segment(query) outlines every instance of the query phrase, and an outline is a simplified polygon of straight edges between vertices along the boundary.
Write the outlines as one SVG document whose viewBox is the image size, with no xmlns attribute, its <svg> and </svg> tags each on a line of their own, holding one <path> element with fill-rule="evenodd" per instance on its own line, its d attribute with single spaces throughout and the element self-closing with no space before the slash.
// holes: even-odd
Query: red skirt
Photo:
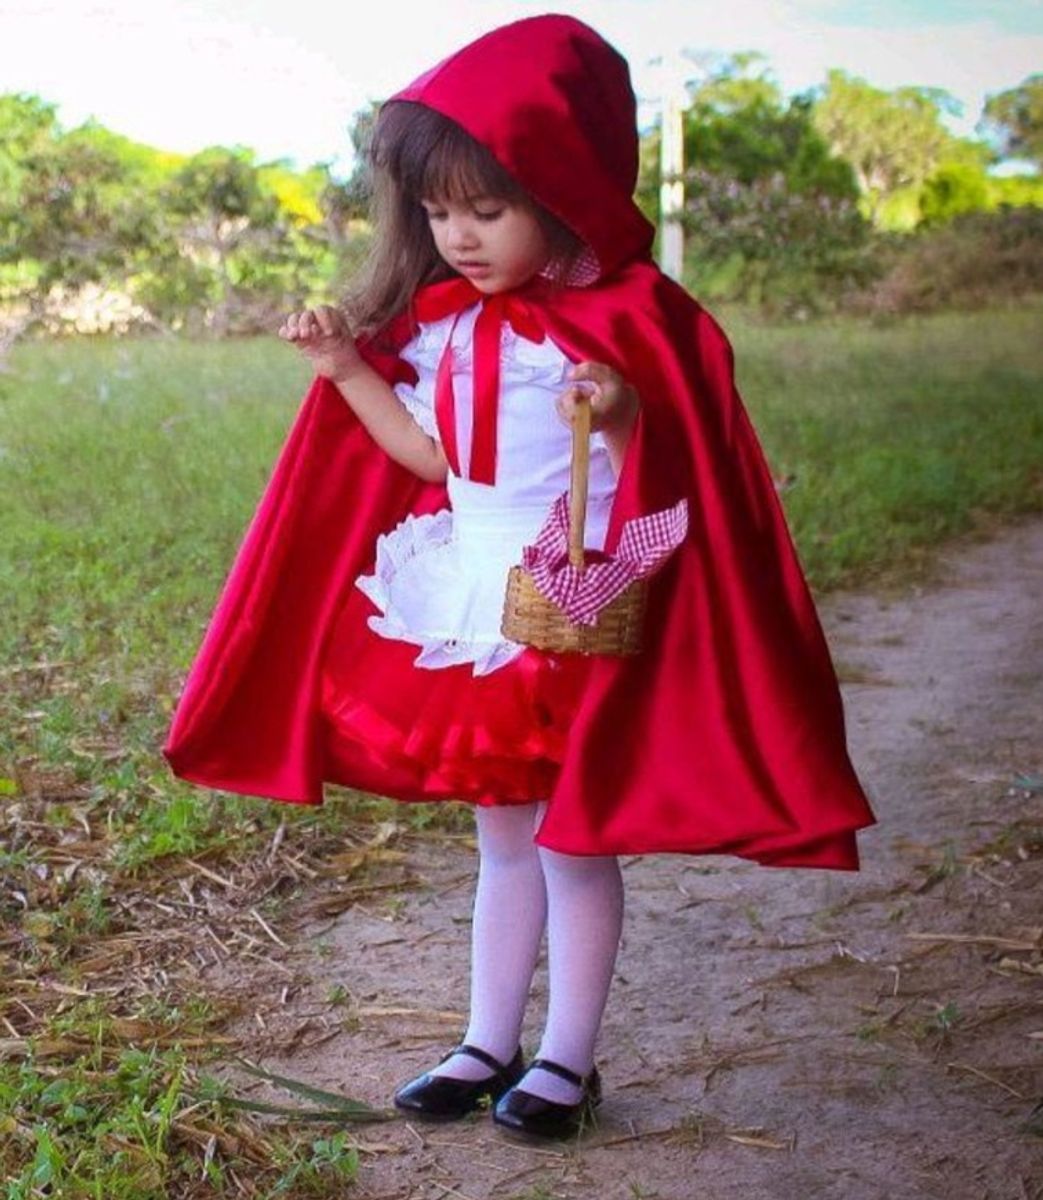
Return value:
<svg viewBox="0 0 1043 1200">
<path fill-rule="evenodd" d="M 527 647 L 516 659 L 485 675 L 475 676 L 469 663 L 431 669 L 413 665 L 420 647 L 380 636 L 368 627 L 367 618 L 379 610 L 358 588 L 352 588 L 324 653 L 320 700 L 327 736 L 327 756 L 335 779 L 338 757 L 355 764 L 365 759 L 378 792 L 406 799 L 456 799 L 483 805 L 526 803 L 547 799 L 553 791 L 564 753 L 570 723 L 585 686 L 592 659 L 578 654 L 554 654 Z M 381 770 L 386 771 L 387 791 L 380 787 Z"/>
</svg>

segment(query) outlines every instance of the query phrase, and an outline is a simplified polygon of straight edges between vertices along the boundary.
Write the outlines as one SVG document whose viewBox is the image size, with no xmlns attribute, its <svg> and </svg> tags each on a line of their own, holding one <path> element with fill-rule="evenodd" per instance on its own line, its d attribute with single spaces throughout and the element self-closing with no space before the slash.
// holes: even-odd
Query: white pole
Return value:
<svg viewBox="0 0 1043 1200">
<path fill-rule="evenodd" d="M 684 165 L 683 140 L 683 119 L 684 101 L 675 87 L 664 89 L 661 130 L 660 247 L 660 266 L 663 272 L 677 280 L 681 279 L 683 267 L 684 243 L 683 225 L 681 219 L 684 206 L 684 187 L 682 176 Z"/>
<path fill-rule="evenodd" d="M 689 103 L 686 83 L 692 72 L 692 64 L 681 50 L 675 48 L 652 61 L 657 65 L 660 86 L 661 144 L 660 166 L 661 170 L 659 252 L 660 266 L 664 273 L 679 281 L 682 277 L 684 253 L 683 215 L 685 192 L 683 180 L 684 158 L 683 115 Z"/>
</svg>

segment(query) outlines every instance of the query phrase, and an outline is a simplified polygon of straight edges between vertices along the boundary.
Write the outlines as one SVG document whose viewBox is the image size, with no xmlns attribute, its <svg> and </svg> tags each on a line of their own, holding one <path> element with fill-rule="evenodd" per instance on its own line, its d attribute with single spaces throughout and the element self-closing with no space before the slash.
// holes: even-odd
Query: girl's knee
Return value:
<svg viewBox="0 0 1043 1200">
<path fill-rule="evenodd" d="M 602 856 L 592 855 L 571 855 L 540 846 L 538 851 L 545 873 L 565 877 L 577 883 L 588 881 L 622 878 L 618 857 L 613 855 Z"/>
<path fill-rule="evenodd" d="M 516 804 L 510 805 L 481 806 L 476 811 L 476 818 L 479 852 L 484 861 L 509 861 L 528 857 L 535 858 L 536 850 L 534 835 L 538 817 L 536 804 Z"/>
</svg>

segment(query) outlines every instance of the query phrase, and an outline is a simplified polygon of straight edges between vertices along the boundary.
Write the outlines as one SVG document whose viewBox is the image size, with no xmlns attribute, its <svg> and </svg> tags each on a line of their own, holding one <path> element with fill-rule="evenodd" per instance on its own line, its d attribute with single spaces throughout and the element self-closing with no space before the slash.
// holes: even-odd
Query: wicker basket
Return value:
<svg viewBox="0 0 1043 1200">
<path fill-rule="evenodd" d="M 577 652 L 586 654 L 629 655 L 639 653 L 647 594 L 647 579 L 635 580 L 596 615 L 596 621 L 590 625 L 573 624 L 563 610 L 540 592 L 524 566 L 516 565 L 509 571 L 501 631 L 510 640 L 552 652 Z M 569 512 L 568 551 L 571 565 L 582 571 L 587 561 L 584 540 L 589 474 L 590 401 L 584 398 L 578 402 L 573 426 L 572 461 Z"/>
</svg>

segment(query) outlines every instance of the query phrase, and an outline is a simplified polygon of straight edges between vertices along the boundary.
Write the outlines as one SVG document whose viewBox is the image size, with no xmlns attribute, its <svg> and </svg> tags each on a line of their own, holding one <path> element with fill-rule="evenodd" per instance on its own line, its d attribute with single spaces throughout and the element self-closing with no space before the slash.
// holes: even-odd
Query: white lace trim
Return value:
<svg viewBox="0 0 1043 1200">
<path fill-rule="evenodd" d="M 424 402 L 411 385 L 407 384 L 397 384 L 394 390 L 406 409 L 424 433 L 436 440 L 441 440 L 434 411 L 431 405 Z"/>
<path fill-rule="evenodd" d="M 369 627 L 380 636 L 413 644 L 421 649 L 413 664 L 428 670 L 471 662 L 474 676 L 487 674 L 507 664 L 524 651 L 523 645 L 504 639 L 499 632 L 499 620 L 506 583 L 507 563 L 468 564 L 463 561 L 453 534 L 453 515 L 449 509 L 435 513 L 408 517 L 392 531 L 377 538 L 374 574 L 357 578 L 356 584 L 381 612 L 369 618 Z"/>
</svg>

